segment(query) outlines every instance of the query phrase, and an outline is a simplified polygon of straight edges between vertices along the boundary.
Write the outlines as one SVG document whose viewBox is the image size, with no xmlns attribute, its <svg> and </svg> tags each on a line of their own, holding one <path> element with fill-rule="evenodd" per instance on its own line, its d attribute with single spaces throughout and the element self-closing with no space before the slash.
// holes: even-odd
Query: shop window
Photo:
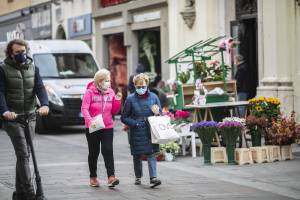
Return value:
<svg viewBox="0 0 300 200">
<path fill-rule="evenodd" d="M 150 30 L 146 30 L 138 31 L 138 40 L 139 44 L 138 51 L 138 57 L 139 63 L 143 65 L 145 69 L 145 71 L 150 73 L 154 76 L 159 75 L 157 76 L 161 76 L 161 56 L 160 35 L 160 30 L 158 29 L 148 29 Z"/>
<path fill-rule="evenodd" d="M 99 5 L 101 5 L 101 7 L 105 7 L 112 6 L 124 3 L 131 1 L 132 0 L 99 0 Z"/>
</svg>

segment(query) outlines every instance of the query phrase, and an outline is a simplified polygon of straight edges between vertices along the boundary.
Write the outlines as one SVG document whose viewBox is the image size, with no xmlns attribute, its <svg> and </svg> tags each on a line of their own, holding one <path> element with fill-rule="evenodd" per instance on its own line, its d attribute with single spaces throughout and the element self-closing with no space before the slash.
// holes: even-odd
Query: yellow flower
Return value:
<svg viewBox="0 0 300 200">
<path fill-rule="evenodd" d="M 255 107 L 258 112 L 261 112 L 263 110 L 261 106 L 257 106 Z"/>
<path fill-rule="evenodd" d="M 262 96 L 257 99 L 260 101 L 265 101 L 265 97 L 262 97 Z"/>
</svg>

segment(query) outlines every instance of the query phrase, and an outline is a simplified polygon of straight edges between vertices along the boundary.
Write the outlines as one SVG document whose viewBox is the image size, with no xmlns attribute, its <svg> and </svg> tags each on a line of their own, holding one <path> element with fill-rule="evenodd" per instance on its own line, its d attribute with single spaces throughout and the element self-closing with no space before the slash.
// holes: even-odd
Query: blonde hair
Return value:
<svg viewBox="0 0 300 200">
<path fill-rule="evenodd" d="M 138 82 L 145 81 L 146 85 L 150 84 L 149 83 L 149 78 L 146 74 L 142 73 L 139 74 L 134 76 L 133 81 L 133 82 L 135 86 Z"/>
<path fill-rule="evenodd" d="M 95 85 L 98 85 L 99 83 L 100 82 L 107 79 L 110 75 L 110 71 L 106 70 L 108 69 L 103 68 L 99 70 L 95 73 L 94 77 L 94 81 Z"/>
</svg>

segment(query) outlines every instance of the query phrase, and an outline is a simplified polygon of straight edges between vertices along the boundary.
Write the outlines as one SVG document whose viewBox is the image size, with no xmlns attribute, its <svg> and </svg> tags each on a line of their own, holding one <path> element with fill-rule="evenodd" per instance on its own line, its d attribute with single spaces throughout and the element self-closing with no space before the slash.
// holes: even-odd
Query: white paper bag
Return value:
<svg viewBox="0 0 300 200">
<path fill-rule="evenodd" d="M 106 127 L 105 126 L 103 119 L 102 114 L 101 114 L 97 115 L 97 116 L 93 118 L 93 120 L 90 126 L 89 127 L 89 133 L 93 133 L 94 132 L 102 129 Z M 97 126 L 95 127 L 96 128 L 92 127 L 92 124 L 94 124 Z"/>
<path fill-rule="evenodd" d="M 151 139 L 152 143 L 157 144 L 165 144 L 169 142 L 178 140 L 179 139 L 179 135 L 178 134 L 171 125 L 171 122 L 170 117 L 166 116 L 150 116 L 152 117 L 148 117 L 148 119 L 151 129 Z"/>
</svg>

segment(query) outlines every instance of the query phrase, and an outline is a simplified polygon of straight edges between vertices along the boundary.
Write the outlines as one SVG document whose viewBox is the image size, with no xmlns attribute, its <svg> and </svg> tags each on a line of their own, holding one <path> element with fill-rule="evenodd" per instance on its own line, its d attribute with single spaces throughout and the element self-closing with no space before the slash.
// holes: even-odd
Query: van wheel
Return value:
<svg viewBox="0 0 300 200">
<path fill-rule="evenodd" d="M 36 132 L 40 134 L 44 134 L 48 133 L 48 129 L 46 127 L 42 118 L 43 117 L 37 116 L 36 125 L 36 129 L 35 127 Z"/>
</svg>

